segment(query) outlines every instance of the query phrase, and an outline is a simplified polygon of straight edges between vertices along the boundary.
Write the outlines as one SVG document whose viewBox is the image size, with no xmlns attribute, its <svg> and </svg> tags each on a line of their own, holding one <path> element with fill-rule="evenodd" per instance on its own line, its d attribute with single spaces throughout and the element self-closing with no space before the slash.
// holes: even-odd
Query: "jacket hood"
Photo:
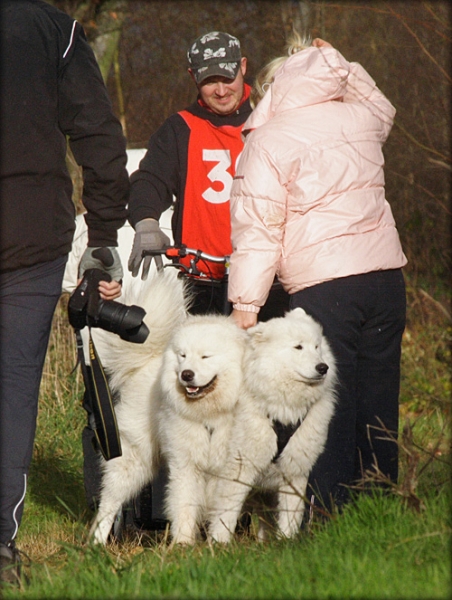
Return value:
<svg viewBox="0 0 452 600">
<path fill-rule="evenodd" d="M 277 70 L 272 83 L 266 93 L 244 125 L 244 132 L 254 129 L 265 123 L 277 114 L 290 109 L 313 105 L 332 100 L 340 99 L 345 95 L 349 70 L 349 64 L 343 56 L 334 48 L 324 48 L 310 47 L 289 57 Z"/>
</svg>

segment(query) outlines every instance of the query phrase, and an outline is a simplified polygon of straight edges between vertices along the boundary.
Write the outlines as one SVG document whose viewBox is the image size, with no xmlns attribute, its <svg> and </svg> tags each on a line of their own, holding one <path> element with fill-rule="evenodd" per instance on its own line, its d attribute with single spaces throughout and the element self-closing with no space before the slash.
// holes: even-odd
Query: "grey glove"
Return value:
<svg viewBox="0 0 452 600">
<path fill-rule="evenodd" d="M 138 274 L 143 257 L 142 254 L 143 250 L 155 250 L 163 248 L 170 245 L 170 238 L 160 229 L 158 221 L 148 218 L 138 222 L 135 227 L 135 235 L 132 249 L 128 264 L 128 268 L 132 273 L 135 278 Z M 152 258 L 151 256 L 144 257 L 142 274 L 141 279 L 143 280 L 147 279 Z M 154 256 L 158 271 L 163 268 L 162 256 Z"/>
<path fill-rule="evenodd" d="M 87 247 L 81 258 L 78 269 L 78 275 L 80 279 L 88 268 L 89 269 L 96 268 L 106 272 L 111 276 L 112 280 L 121 281 L 123 276 L 123 270 L 120 257 L 115 247 Z"/>
</svg>

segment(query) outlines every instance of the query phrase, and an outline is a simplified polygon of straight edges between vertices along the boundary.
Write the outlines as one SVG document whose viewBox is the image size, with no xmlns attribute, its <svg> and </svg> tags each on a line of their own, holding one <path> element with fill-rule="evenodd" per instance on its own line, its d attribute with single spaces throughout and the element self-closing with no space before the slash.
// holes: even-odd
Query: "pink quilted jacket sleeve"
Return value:
<svg viewBox="0 0 452 600">
<path fill-rule="evenodd" d="M 229 297 L 237 309 L 256 313 L 265 302 L 274 279 L 281 253 L 286 211 L 286 191 L 284 183 L 272 156 L 250 138 L 241 157 L 231 191 L 231 217 L 233 254 L 231 260 L 229 278 Z"/>
<path fill-rule="evenodd" d="M 382 141 L 386 140 L 391 130 L 396 112 L 396 110 L 391 103 L 378 88 L 375 82 L 363 67 L 358 63 L 350 63 L 350 71 L 347 84 L 346 92 L 344 96 L 344 102 L 358 102 L 363 105 L 367 106 L 372 114 L 380 119 L 383 125 L 382 131 L 384 136 Z"/>
</svg>

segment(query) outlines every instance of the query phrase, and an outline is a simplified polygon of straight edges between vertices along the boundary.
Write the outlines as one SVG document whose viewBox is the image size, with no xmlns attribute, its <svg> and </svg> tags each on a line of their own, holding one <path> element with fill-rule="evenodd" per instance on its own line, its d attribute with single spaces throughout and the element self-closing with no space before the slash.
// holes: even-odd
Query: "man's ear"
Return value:
<svg viewBox="0 0 452 600">
<path fill-rule="evenodd" d="M 247 68 L 247 59 L 246 57 L 242 57 L 241 60 L 241 70 L 243 77 L 245 76 Z"/>
</svg>

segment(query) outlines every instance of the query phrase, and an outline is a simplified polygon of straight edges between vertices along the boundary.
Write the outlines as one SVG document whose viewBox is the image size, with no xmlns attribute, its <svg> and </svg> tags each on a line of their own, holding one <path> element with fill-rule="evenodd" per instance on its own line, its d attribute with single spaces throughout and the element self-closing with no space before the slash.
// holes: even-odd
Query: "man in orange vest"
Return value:
<svg viewBox="0 0 452 600">
<path fill-rule="evenodd" d="M 188 49 L 189 73 L 198 88 L 198 99 L 187 108 L 169 117 L 150 138 L 147 151 L 138 169 L 131 177 L 131 194 L 129 204 L 129 220 L 136 231 L 128 268 L 137 277 L 141 265 L 143 250 L 155 250 L 170 242 L 161 230 L 158 222 L 162 213 L 174 203 L 174 214 L 172 222 L 174 242 L 218 256 L 231 255 L 229 197 L 237 162 L 243 148 L 242 127 L 252 110 L 249 102 L 250 86 L 244 82 L 248 60 L 242 56 L 239 39 L 227 33 L 214 31 L 198 37 Z M 200 263 L 200 268 L 209 274 L 209 283 L 197 278 L 190 278 L 195 297 L 191 313 L 225 312 L 226 285 L 223 265 Z M 260 315 L 260 320 L 283 315 L 288 308 L 288 296 L 277 284 Z M 146 257 L 143 262 L 142 279 L 147 278 L 151 257 Z"/>
<path fill-rule="evenodd" d="M 128 266 L 133 276 L 137 276 L 142 265 L 142 280 L 147 278 L 152 257 L 141 258 L 143 250 L 156 250 L 170 243 L 166 234 L 160 229 L 159 219 L 166 210 L 173 206 L 172 230 L 175 245 L 185 245 L 216 256 L 231 255 L 229 196 L 237 162 L 243 149 L 242 128 L 252 110 L 249 99 L 251 88 L 244 80 L 248 60 L 242 56 L 239 39 L 227 33 L 214 31 L 198 37 L 188 49 L 189 73 L 198 90 L 198 98 L 188 108 L 170 116 L 150 138 L 147 151 L 137 170 L 131 175 L 131 193 L 129 203 L 129 220 L 136 231 Z M 209 275 L 208 280 L 197 277 L 189 277 L 194 299 L 190 312 L 194 314 L 217 313 L 230 313 L 231 307 L 227 300 L 227 284 L 224 265 L 199 261 L 199 269 Z M 124 511 L 125 521 L 135 514 L 135 521 L 145 528 L 158 529 L 165 526 L 160 507 L 163 503 L 161 498 L 166 479 L 163 472 L 152 485 L 145 488 L 138 499 L 139 511 Z M 260 321 L 282 315 L 288 310 L 288 296 L 277 281 L 265 305 L 259 313 Z M 136 518 L 138 513 L 146 516 L 145 520 Z"/>
</svg>

